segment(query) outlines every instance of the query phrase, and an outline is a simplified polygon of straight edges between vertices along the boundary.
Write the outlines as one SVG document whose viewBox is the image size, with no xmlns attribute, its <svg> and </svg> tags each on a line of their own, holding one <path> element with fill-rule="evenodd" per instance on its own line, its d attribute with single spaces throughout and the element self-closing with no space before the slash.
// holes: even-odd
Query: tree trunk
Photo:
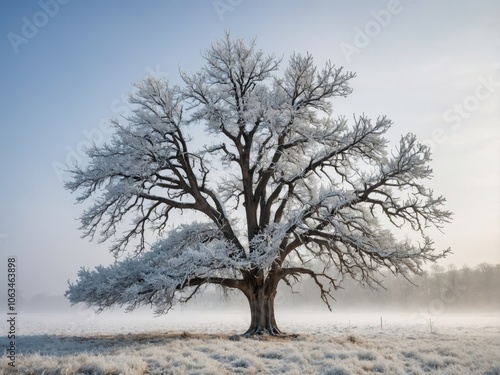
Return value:
<svg viewBox="0 0 500 375">
<path fill-rule="evenodd" d="M 278 335 L 282 334 L 277 325 L 275 318 L 274 303 L 276 292 L 276 287 L 263 287 L 244 291 L 249 303 L 251 314 L 251 319 L 250 326 L 244 335 L 250 336 L 256 334 L 261 335 L 263 334 Z"/>
</svg>

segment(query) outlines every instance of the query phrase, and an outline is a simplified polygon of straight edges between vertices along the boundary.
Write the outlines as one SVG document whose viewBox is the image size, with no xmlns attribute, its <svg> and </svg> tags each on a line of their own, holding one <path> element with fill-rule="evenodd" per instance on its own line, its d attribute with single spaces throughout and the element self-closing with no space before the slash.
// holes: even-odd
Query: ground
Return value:
<svg viewBox="0 0 500 375">
<path fill-rule="evenodd" d="M 499 314 L 460 316 L 452 315 L 429 316 L 410 314 L 403 315 L 342 313 L 316 314 L 308 312 L 278 314 L 283 331 L 298 334 L 285 337 L 263 337 L 245 338 L 236 334 L 245 331 L 247 323 L 245 312 L 208 313 L 194 312 L 178 312 L 169 316 L 153 319 L 143 314 L 107 314 L 98 316 L 79 310 L 75 314 L 62 316 L 51 314 L 20 314 L 17 342 L 16 372 L 10 371 L 5 356 L 0 359 L 0 374 L 20 373 L 25 374 L 218 374 L 329 374 L 333 375 L 356 374 L 460 374 L 500 375 L 500 318 Z M 7 337 L 2 337 L 2 345 Z"/>
</svg>

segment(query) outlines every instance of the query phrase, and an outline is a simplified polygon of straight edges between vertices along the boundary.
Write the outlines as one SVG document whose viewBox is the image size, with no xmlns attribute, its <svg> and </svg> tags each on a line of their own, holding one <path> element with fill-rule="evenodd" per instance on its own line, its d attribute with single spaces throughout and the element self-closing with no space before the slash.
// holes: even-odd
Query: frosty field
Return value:
<svg viewBox="0 0 500 375">
<path fill-rule="evenodd" d="M 246 312 L 174 312 L 170 315 L 154 318 L 149 314 L 103 314 L 96 316 L 90 312 L 79 311 L 72 315 L 20 313 L 18 321 L 16 371 L 10 369 L 5 354 L 0 361 L 0 374 L 175 374 L 329 374 L 333 375 L 356 374 L 460 374 L 500 375 L 500 315 L 470 316 L 445 315 L 432 317 L 432 333 L 428 316 L 377 314 L 329 314 L 304 312 L 291 314 L 278 314 L 280 326 L 286 333 L 295 334 L 287 337 L 267 337 L 244 338 L 236 335 L 247 329 L 248 319 Z M 3 348 L 8 340 L 4 335 L 1 339 Z M 384 325 L 380 328 L 380 315 Z"/>
</svg>

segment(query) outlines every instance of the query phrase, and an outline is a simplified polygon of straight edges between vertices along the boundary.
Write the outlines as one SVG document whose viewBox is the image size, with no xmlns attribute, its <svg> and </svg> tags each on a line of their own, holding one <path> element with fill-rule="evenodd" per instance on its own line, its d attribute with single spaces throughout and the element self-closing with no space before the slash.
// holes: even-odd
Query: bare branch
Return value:
<svg viewBox="0 0 500 375">
<path fill-rule="evenodd" d="M 207 284 L 238 289 L 248 298 L 253 311 L 266 311 L 265 318 L 253 317 L 250 332 L 279 332 L 274 321 L 274 298 L 278 283 L 307 275 L 313 278 L 326 305 L 345 276 L 373 287 L 380 285 L 379 277 L 384 269 L 406 276 L 421 272 L 424 262 L 433 262 L 447 255 L 450 249 L 438 253 L 427 233 L 429 227 L 440 228 L 451 220 L 452 214 L 443 208 L 445 200 L 423 184 L 432 176 L 430 150 L 409 133 L 391 150 L 385 135 L 392 123 L 385 115 L 372 120 L 366 116 L 332 117 L 334 100 L 351 94 L 350 81 L 356 75 L 328 62 L 322 69 L 316 66 L 311 55 L 292 54 L 281 78 L 277 76 L 281 60 L 257 49 L 255 43 L 231 38 L 228 32 L 224 39 L 214 44 L 203 55 L 206 64 L 195 74 L 180 73 L 184 87 L 171 86 L 166 80 L 148 77 L 136 84 L 134 93 L 130 96 L 131 112 L 119 120 L 110 120 L 115 132 L 111 142 L 88 148 L 89 164 L 70 168 L 73 177 L 65 185 L 71 192 L 78 192 L 77 202 L 93 201 L 80 218 L 83 235 L 103 241 L 113 240 L 111 251 L 117 256 L 134 246 L 133 257 L 93 271 L 81 270 L 77 284 L 71 284 L 67 295 L 73 302 L 86 301 L 103 309 L 117 303 L 131 309 L 143 304 L 155 305 L 158 312 L 166 312 L 176 300 L 187 302 Z M 420 236 L 420 241 L 399 240 L 392 230 L 411 229 Z M 202 222 L 178 225 L 179 213 L 196 213 Z M 164 239 L 151 246 L 146 240 L 150 232 Z M 169 223 L 178 226 L 168 230 Z"/>
</svg>

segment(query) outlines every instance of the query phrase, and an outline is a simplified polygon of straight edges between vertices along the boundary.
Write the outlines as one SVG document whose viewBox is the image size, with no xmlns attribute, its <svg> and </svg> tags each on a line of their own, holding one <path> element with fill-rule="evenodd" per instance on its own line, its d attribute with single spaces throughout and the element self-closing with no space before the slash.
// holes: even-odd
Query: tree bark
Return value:
<svg viewBox="0 0 500 375">
<path fill-rule="evenodd" d="M 276 293 L 276 287 L 269 285 L 265 285 L 260 287 L 247 289 L 243 291 L 247 298 L 249 303 L 251 315 L 251 320 L 249 328 L 244 334 L 246 336 L 267 334 L 274 335 L 278 335 L 282 334 L 277 325 L 275 318 L 275 313 L 274 304 Z"/>
</svg>

